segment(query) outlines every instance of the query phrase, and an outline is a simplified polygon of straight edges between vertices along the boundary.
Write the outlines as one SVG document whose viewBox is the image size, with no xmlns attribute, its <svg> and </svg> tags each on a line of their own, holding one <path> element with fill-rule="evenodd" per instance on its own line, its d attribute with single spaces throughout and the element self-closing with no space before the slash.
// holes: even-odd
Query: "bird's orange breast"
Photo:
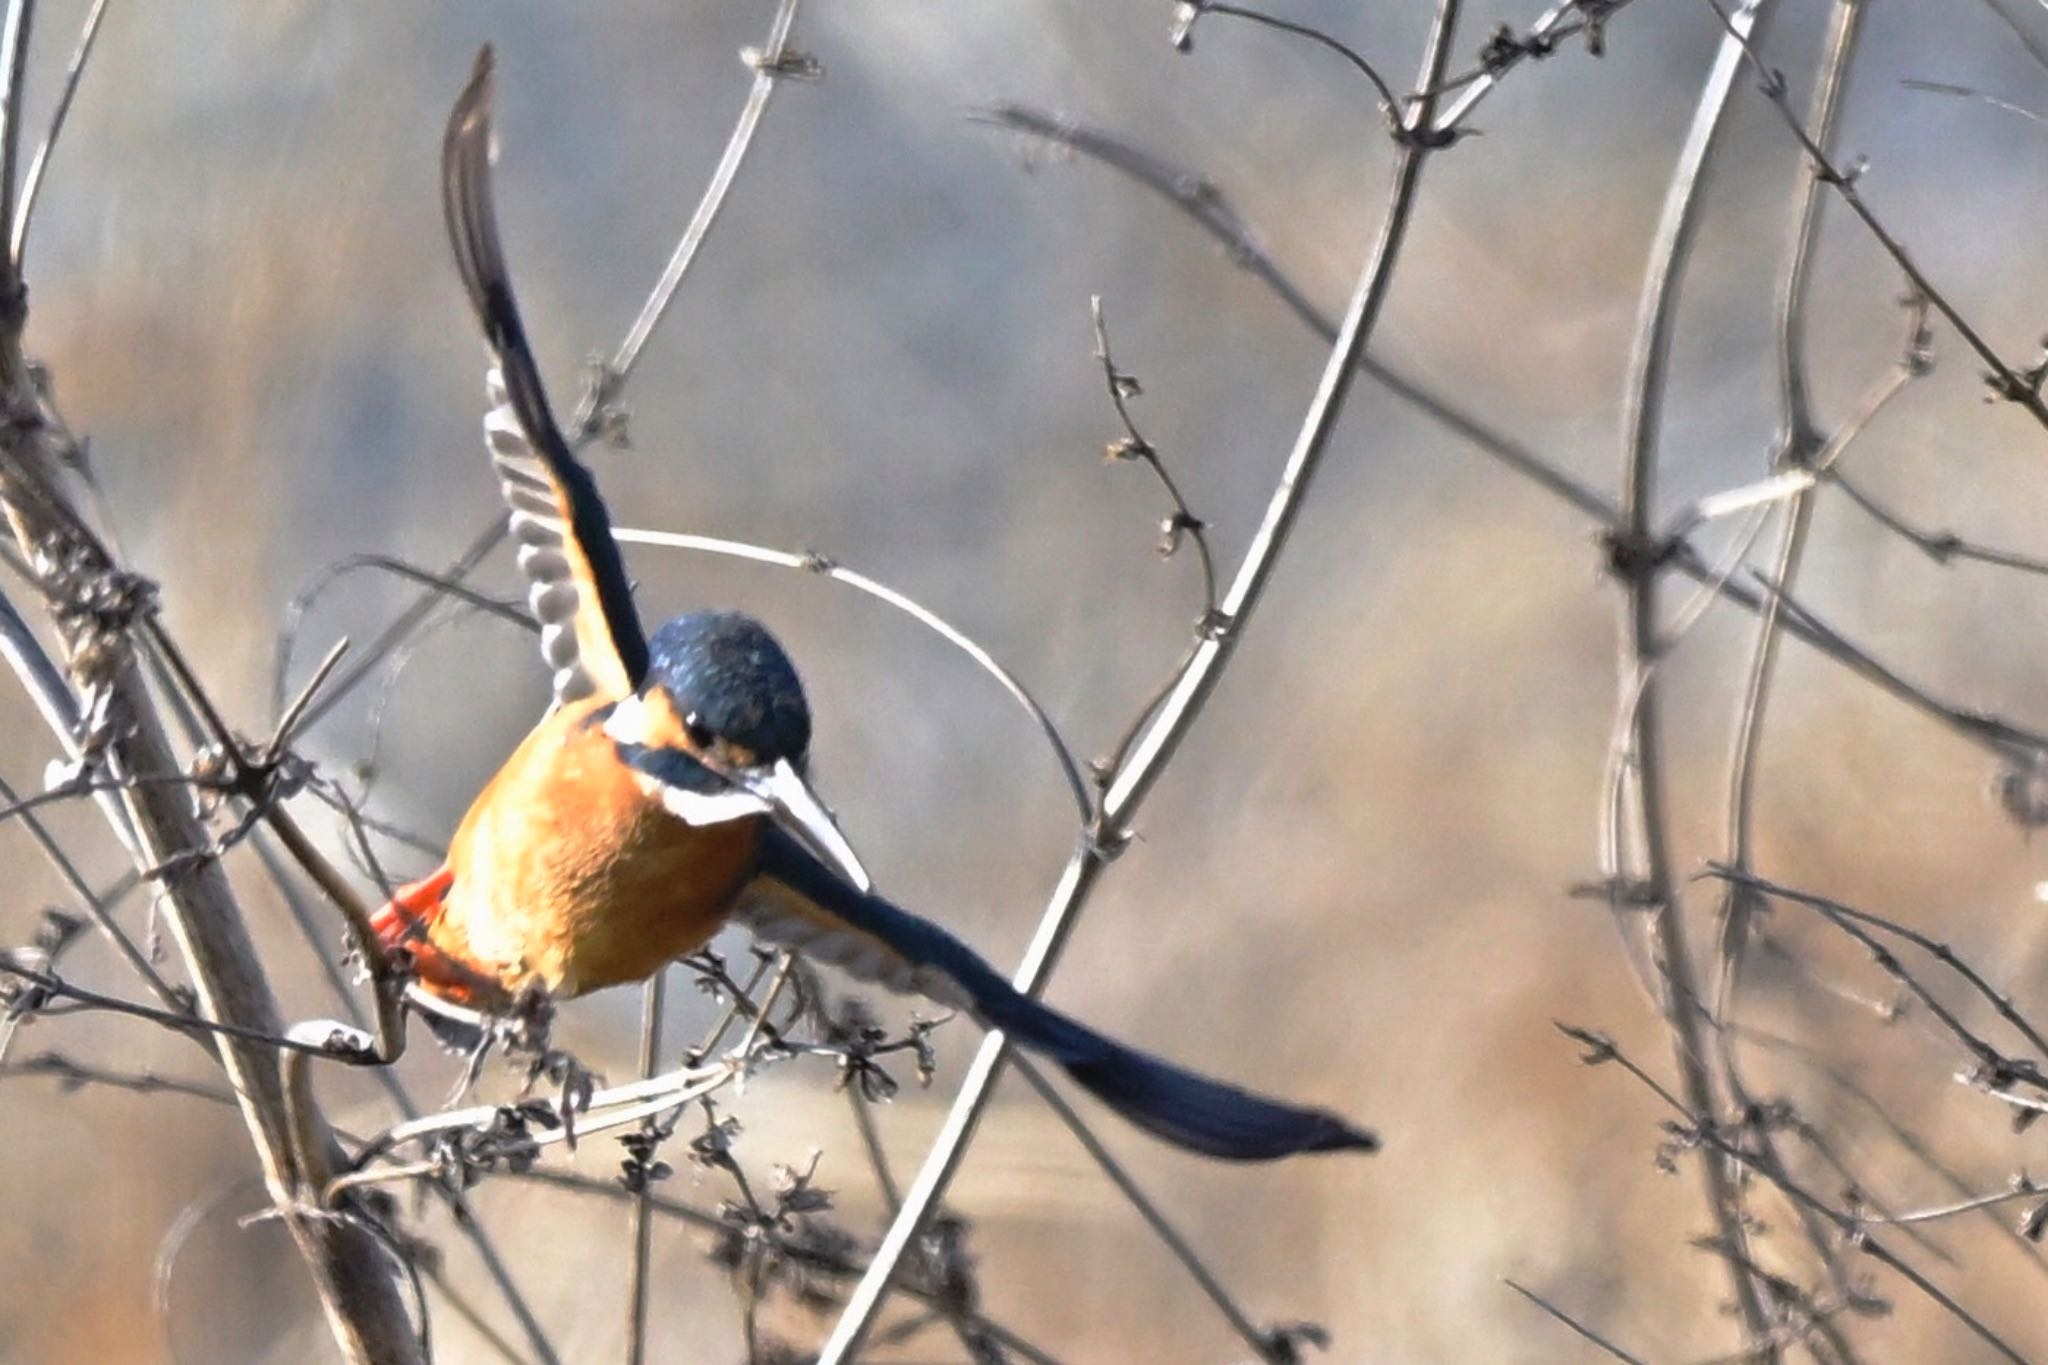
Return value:
<svg viewBox="0 0 2048 1365">
<path fill-rule="evenodd" d="M 511 994 L 535 983 L 564 998 L 646 977 L 672 958 L 693 950 L 715 933 L 753 867 L 758 829 L 752 818 L 696 827 L 665 811 L 618 756 L 596 717 L 602 702 L 594 698 L 560 708 L 535 727 L 474 802 L 450 844 L 451 883 L 441 912 L 427 928 L 432 946 L 494 979 Z"/>
</svg>

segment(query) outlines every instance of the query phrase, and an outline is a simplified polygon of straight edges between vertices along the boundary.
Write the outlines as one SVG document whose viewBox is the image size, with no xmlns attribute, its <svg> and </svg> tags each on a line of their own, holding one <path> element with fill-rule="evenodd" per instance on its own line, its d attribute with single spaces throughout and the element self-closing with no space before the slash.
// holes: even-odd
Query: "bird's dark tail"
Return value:
<svg viewBox="0 0 2048 1365">
<path fill-rule="evenodd" d="M 1073 1080 L 1137 1126 L 1174 1145 L 1215 1158 L 1253 1162 L 1312 1152 L 1378 1149 L 1378 1137 L 1327 1111 L 1280 1102 L 1199 1074 L 1112 1040 L 1015 989 L 973 950 L 938 926 L 851 886 L 779 829 L 765 837 L 760 872 L 766 892 L 743 916 L 759 935 L 803 948 L 810 956 L 845 967 L 857 976 L 964 1005 L 988 1027 L 1001 1030 L 1015 1043 L 1056 1062 Z"/>
</svg>

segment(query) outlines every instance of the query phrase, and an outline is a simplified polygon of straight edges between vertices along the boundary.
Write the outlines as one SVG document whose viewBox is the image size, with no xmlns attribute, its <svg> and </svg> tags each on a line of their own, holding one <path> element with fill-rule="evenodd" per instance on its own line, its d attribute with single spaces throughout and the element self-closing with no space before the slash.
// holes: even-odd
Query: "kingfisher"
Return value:
<svg viewBox="0 0 2048 1365">
<path fill-rule="evenodd" d="M 1377 1137 L 1332 1113 L 1259 1096 L 1114 1041 L 1022 993 L 955 935 L 875 894 L 859 859 L 807 778 L 813 722 L 795 666 L 767 627 L 735 611 L 682 614 L 645 636 L 601 495 L 554 419 L 511 288 L 492 201 L 492 57 L 486 46 L 445 130 L 442 171 L 445 216 L 456 264 L 492 355 L 486 431 L 553 684 L 553 704 L 472 803 L 435 874 L 398 890 L 375 919 L 382 943 L 409 956 L 418 989 L 464 1009 L 499 1013 L 536 993 L 557 1002 L 649 977 L 735 921 L 762 941 L 838 967 L 854 978 L 952 1006 L 1047 1059 L 1129 1121 L 1177 1147 L 1246 1162 L 1312 1152 L 1376 1149 Z"/>
</svg>

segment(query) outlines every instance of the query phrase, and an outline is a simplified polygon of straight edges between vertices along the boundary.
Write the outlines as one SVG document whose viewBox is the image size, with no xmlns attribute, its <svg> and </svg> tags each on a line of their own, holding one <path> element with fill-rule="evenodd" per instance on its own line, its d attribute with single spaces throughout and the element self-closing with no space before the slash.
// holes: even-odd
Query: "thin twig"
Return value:
<svg viewBox="0 0 2048 1365">
<path fill-rule="evenodd" d="M 1823 1051 L 1751 1026 L 1735 1025 L 1728 1030 L 1743 1042 L 1792 1057 L 1869 1113 L 1901 1149 L 1938 1178 L 1957 1196 L 1967 1195 L 1973 1187 L 1955 1170 L 1944 1163 L 1924 1139 L 1903 1125 L 1878 1098 L 1840 1068 Z M 1994 1213 L 1984 1215 L 1988 1224 L 2005 1235 L 2037 1270 L 2048 1276 L 2048 1253 Z M 1927 1239 L 1915 1237 L 1928 1252 L 1952 1264 L 1953 1259 Z"/>
<path fill-rule="evenodd" d="M 626 1329 L 627 1343 L 625 1358 L 629 1365 L 640 1365 L 645 1358 L 649 1295 L 648 1273 L 651 1259 L 652 1223 L 649 1187 L 644 1182 L 629 1208 L 628 1236 L 631 1249 Z M 657 1074 L 665 1013 L 667 969 L 658 970 L 643 987 L 639 1069 L 642 1079 L 649 1079 Z"/>
<path fill-rule="evenodd" d="M 1046 141 L 1101 164 L 1149 190 L 1188 217 L 1222 245 L 1230 261 L 1273 290 L 1290 312 L 1329 345 L 1337 339 L 1338 320 L 1322 311 L 1268 253 L 1257 233 L 1240 217 L 1221 190 L 1208 178 L 1153 154 L 1112 133 L 1017 103 L 1002 103 L 975 110 L 969 117 Z M 1503 431 L 1491 427 L 1446 396 L 1377 360 L 1369 351 L 1359 359 L 1360 369 L 1371 379 L 1439 425 L 1596 520 L 1618 524 L 1619 514 L 1606 496 Z"/>
<path fill-rule="evenodd" d="M 1803 147 L 1820 180 L 1837 194 L 1901 271 L 1909 278 L 1916 293 L 1928 300 L 1991 371 L 1986 380 L 1996 396 L 2019 405 L 2044 427 L 2048 427 L 2048 402 L 2043 399 L 2042 384 L 2048 370 L 2038 366 L 2022 372 L 2012 368 L 1922 271 L 1916 260 L 1882 222 L 1861 195 L 1857 182 L 1860 172 L 1843 171 L 1812 138 L 1790 103 L 1782 74 L 1765 64 L 1748 40 L 1748 36 L 1720 0 L 1704 0 L 1720 19 L 1744 59 L 1757 71 L 1761 90 Z"/>
<path fill-rule="evenodd" d="M 1607 1355 L 1628 1365 L 1645 1365 L 1641 1358 L 1627 1352 L 1544 1298 L 1511 1278 L 1503 1277 L 1502 1283 Z"/>
<path fill-rule="evenodd" d="M 1052 1109 L 1114 1185 L 1227 1321 L 1230 1327 L 1260 1359 L 1280 1365 L 1300 1359 L 1293 1333 L 1260 1328 L 1238 1304 L 1200 1255 L 1088 1127 L 1086 1123 L 1029 1058 L 1015 1054 L 1011 1062 L 1045 1104 Z"/>
<path fill-rule="evenodd" d="M 639 362 L 642 353 L 667 312 L 687 272 L 718 219 L 781 77 L 807 72 L 807 60 L 789 46 L 801 0 L 780 0 L 761 49 L 741 53 L 754 72 L 749 94 L 706 189 L 658 281 L 619 346 L 572 419 L 571 430 L 586 439 L 600 431 L 606 412 Z"/>
<path fill-rule="evenodd" d="M 0 228 L 15 223 L 18 188 L 19 151 L 22 140 L 26 70 L 35 0 L 9 0 L 4 26 L 0 31 Z M 13 294 L 21 289 L 21 276 L 11 250 L 4 267 L 5 293 Z"/>
<path fill-rule="evenodd" d="M 1107 786 L 1093 834 L 1070 859 L 1013 981 L 1017 988 L 1033 994 L 1042 988 L 1101 871 L 1221 676 L 1268 581 L 1333 431 L 1391 282 L 1429 148 L 1425 139 L 1409 138 L 1399 145 L 1385 219 L 1361 274 L 1312 402 L 1274 493 L 1218 614 L 1218 624 L 1193 655 L 1178 685 Z M 854 1356 L 883 1304 L 895 1272 L 946 1190 L 998 1079 L 1008 1046 L 998 1031 L 983 1039 L 940 1132 L 875 1257 L 821 1351 L 819 1365 L 841 1365 Z M 1417 83 L 1426 90 L 1442 78 L 1460 0 L 1440 0 Z M 1404 127 L 1426 130 L 1435 113 L 1435 101 L 1427 97 L 1413 106 Z"/>
<path fill-rule="evenodd" d="M 573 1171 L 538 1167 L 526 1170 L 501 1172 L 505 1177 L 576 1194 L 625 1201 L 636 1197 L 614 1181 L 602 1181 Z M 1036 1365 L 1060 1365 L 1055 1357 L 977 1310 L 960 1314 L 966 1323 L 995 1339 L 1000 1345 Z M 650 1208 L 662 1216 L 684 1222 L 706 1232 L 729 1233 L 731 1224 L 716 1212 L 653 1193 L 648 1200 Z M 859 1275 L 866 1267 L 858 1260 L 841 1257 L 824 1248 L 806 1245 L 782 1248 L 783 1252 L 807 1267 L 845 1279 Z M 905 1282 L 899 1289 L 905 1296 L 942 1312 L 952 1312 L 944 1296 L 914 1282 Z"/>
<path fill-rule="evenodd" d="M 1045 139 L 1107 166 L 1166 199 L 1226 248 L 1230 259 L 1269 287 L 1298 319 L 1327 342 L 1335 341 L 1336 327 L 1277 264 L 1211 181 L 1135 147 L 1117 136 L 1013 103 L 982 109 L 973 117 Z M 1452 401 L 1367 356 L 1359 361 L 1362 370 L 1393 394 L 1500 464 L 1600 524 L 1609 535 L 1626 530 L 1627 515 L 1604 495 L 1515 438 L 1481 421 Z M 1940 700 L 1844 637 L 1795 617 L 1783 623 L 1786 633 L 2006 760 L 2048 754 L 2048 739 L 2029 737 L 2001 722 L 1988 726 L 1976 712 Z M 1762 611 L 1769 597 L 1722 573 L 1687 541 L 1655 547 L 1672 569 L 1754 615 Z"/>
<path fill-rule="evenodd" d="M 108 0 L 93 0 L 68 66 L 49 126 L 28 167 L 21 191 L 19 207 L 12 222 L 9 253 L 17 273 L 22 269 L 27 236 L 49 162 L 64 128 L 84 71 L 93 51 Z"/>
<path fill-rule="evenodd" d="M 1907 1225 L 1941 1220 L 2025 1199 L 2042 1199 L 2043 1190 L 2022 1179 L 2010 1188 L 1949 1203 L 1894 1215 L 1860 1214 L 1858 1222 L 1868 1225 Z"/>
<path fill-rule="evenodd" d="M 110 907 L 92 889 L 73 861 L 43 823 L 28 809 L 11 786 L 0 778 L 0 801 L 10 802 L 15 812 L 21 816 L 23 826 L 102 933 L 120 956 L 165 1007 L 175 1009 L 183 1007 L 187 1002 L 161 975 L 125 930 L 113 919 Z"/>
<path fill-rule="evenodd" d="M 306 615 L 331 588 L 348 576 L 364 570 L 380 571 L 430 589 L 436 598 L 451 598 L 526 630 L 537 633 L 538 625 L 520 604 L 507 602 L 468 587 L 455 572 L 434 572 L 390 555 L 374 553 L 352 554 L 322 568 L 287 604 L 278 633 L 272 672 L 273 707 L 283 708 L 298 637 Z M 393 645 L 381 651 L 388 654 Z"/>
<path fill-rule="evenodd" d="M 49 972 L 31 967 L 0 951 L 0 975 L 27 982 L 48 995 L 91 1009 L 156 1023 L 179 1033 L 201 1033 L 255 1043 L 279 1051 L 290 1051 L 321 1057 L 333 1056 L 332 1049 L 321 1044 L 237 1024 L 214 1021 L 177 1010 L 159 1008 L 81 987 Z"/>
<path fill-rule="evenodd" d="M 1821 220 L 1823 189 L 1815 169 L 1804 164 L 1794 199 L 1790 244 L 1777 288 L 1775 334 L 1781 422 L 1770 467 L 1807 476 L 1785 510 L 1775 560 L 1777 581 L 1789 586 L 1799 576 L 1814 509 L 1813 471 L 1834 466 L 1849 443 L 1918 369 L 1915 360 L 1924 323 L 1916 315 L 1906 355 L 1887 384 L 1823 446 L 1810 403 L 1806 353 L 1810 268 Z M 1728 862 L 1746 870 L 1752 857 L 1757 778 L 1766 715 L 1782 641 L 1783 600 L 1773 596 L 1758 619 L 1749 672 L 1737 715 L 1729 769 Z M 1860 0 L 1837 0 L 1808 113 L 1809 136 L 1823 148 L 1831 146 L 1865 9 Z M 1752 898 L 1748 890 L 1730 885 L 1720 902 L 1712 1019 L 1723 1023 L 1733 1017 L 1748 941 Z M 1850 1301 L 1855 1290 L 1822 1221 L 1811 1211 L 1795 1205 L 1794 1213 L 1840 1299 Z M 1756 1107 L 1728 1034 L 1716 1032 L 1721 1079 L 1731 1105 L 1744 1113 Z M 1773 1170 L 1783 1172 L 1784 1160 L 1768 1127 L 1757 1129 L 1758 1156 Z M 1774 1281 L 1753 1276 L 1751 1280 L 1768 1288 Z M 1845 1344 L 1836 1353 L 1853 1360 Z"/>
<path fill-rule="evenodd" d="M 1015 676 L 1000 664 L 987 649 L 927 607 L 891 587 L 815 552 L 801 554 L 748 543 L 700 535 L 620 527 L 613 532 L 618 542 L 697 551 L 812 573 L 852 588 L 906 614 L 960 650 L 991 676 L 1031 718 L 1047 742 L 1085 824 L 1095 816 L 1094 801 L 1081 767 L 1052 718 Z"/>
<path fill-rule="evenodd" d="M 1759 572 L 1752 576 L 1765 595 L 1781 599 L 1786 611 L 1785 630 L 1798 637 L 1823 642 L 1828 653 L 1865 679 L 2021 771 L 2030 770 L 2048 758 L 2048 736 L 1990 713 L 1946 702 L 1917 686 L 1858 646 L 1811 609 Z"/>
<path fill-rule="evenodd" d="M 1861 1227 L 1854 1215 L 1835 1209 L 1783 1175 L 1761 1168 L 1750 1153 L 1724 1136 L 1710 1117 L 1696 1113 L 1621 1050 L 1607 1034 L 1559 1023 L 1560 1031 L 1587 1049 L 1581 1060 L 1590 1066 L 1614 1062 L 1681 1116 L 1684 1138 L 1696 1140 L 1731 1160 L 1755 1170 L 1794 1202 L 1811 1209 L 1829 1221 L 1862 1252 L 1892 1269 L 2006 1360 L 2025 1365 L 2027 1359 L 1927 1277 Z"/>
<path fill-rule="evenodd" d="M 1914 527 L 1838 469 L 1830 472 L 1829 479 L 1870 517 L 1943 566 L 1958 560 L 1967 560 L 2035 575 L 2048 576 L 2048 558 L 2000 548 L 1969 540 L 1950 530 L 1931 531 Z"/>
<path fill-rule="evenodd" d="M 1977 100 L 1996 108 L 2018 115 L 2036 123 L 2048 124 L 2048 114 L 2011 100 L 1967 86 L 1928 80 L 1908 79 L 1899 83 L 1905 88 L 1928 93 Z"/>
<path fill-rule="evenodd" d="M 1382 109 L 1393 119 L 1401 105 L 1392 88 L 1367 59 L 1354 49 L 1327 33 L 1312 26 L 1218 0 L 1182 0 L 1181 11 L 1172 34 L 1175 47 L 1187 51 L 1195 22 L 1202 16 L 1213 15 L 1236 18 L 1304 39 L 1337 55 L 1365 77 L 1379 95 Z"/>
<path fill-rule="evenodd" d="M 1089 299 L 1095 342 L 1095 357 L 1101 366 L 1112 406 L 1127 435 L 1107 447 L 1111 460 L 1137 460 L 1148 466 L 1174 509 L 1164 524 L 1158 551 L 1164 556 L 1172 556 L 1184 537 L 1193 541 L 1198 555 L 1203 584 L 1203 621 L 1215 612 L 1217 603 L 1217 578 L 1206 522 L 1193 512 L 1156 448 L 1139 430 L 1129 409 L 1129 400 L 1142 392 L 1136 377 L 1117 368 L 1113 357 L 1100 295 Z"/>
<path fill-rule="evenodd" d="M 1987 1068 L 1999 1074 L 2014 1074 L 2048 1091 L 2048 1037 L 2013 1004 L 2012 1000 L 1944 942 L 1894 920 L 1729 867 L 1710 865 L 1705 875 L 1736 881 L 1759 893 L 1813 909 L 1871 952 L 1879 967 L 1908 990 Z M 1921 949 L 1957 976 L 2033 1049 L 2038 1062 L 2024 1062 L 2009 1058 L 1970 1030 L 1869 931 L 1873 930 L 1902 939 Z"/>
<path fill-rule="evenodd" d="M 1707 166 L 1722 128 L 1747 35 L 1764 13 L 1769 0 L 1746 0 L 1716 54 L 1668 185 L 1641 296 L 1623 415 L 1622 502 L 1628 516 L 1621 543 L 1634 553 L 1615 556 L 1624 589 L 1621 630 L 1618 739 L 1609 759 L 1615 813 L 1603 826 L 1603 842 L 1614 849 L 1613 907 L 1619 919 L 1638 907 L 1649 910 L 1659 994 L 1687 1104 L 1702 1114 L 1714 1112 L 1713 1088 L 1696 1003 L 1702 999 L 1672 868 L 1660 726 L 1658 586 L 1662 567 L 1655 553 L 1637 549 L 1654 543 L 1657 453 L 1679 288 L 1703 205 Z M 1758 1284 L 1734 1256 L 1747 1246 L 1739 1189 L 1726 1162 L 1710 1159 L 1701 1162 L 1705 1199 L 1715 1226 L 1747 1344 L 1767 1343 L 1772 1327 Z M 1624 835 L 1632 835 L 1637 854 L 1631 867 Z"/>
<path fill-rule="evenodd" d="M 499 512 L 475 535 L 460 555 L 435 577 L 435 582 L 394 617 L 337 677 L 324 696 L 310 706 L 302 719 L 301 731 L 311 729 L 367 679 L 373 677 L 385 658 L 423 627 L 443 603 L 447 589 L 459 585 L 502 543 L 508 532 L 508 515 Z M 283 686 L 281 673 L 277 688 L 281 705 Z"/>
<path fill-rule="evenodd" d="M 1441 88 L 1446 91 L 1464 87 L 1465 93 L 1445 110 L 1432 127 L 1436 132 L 1448 134 L 1461 131 L 1472 112 L 1498 85 L 1505 73 L 1526 59 L 1548 57 L 1563 40 L 1583 32 L 1587 35 L 1587 46 L 1596 57 L 1604 54 L 1604 24 L 1632 0 L 1613 0 L 1599 5 L 1597 18 L 1585 17 L 1582 11 L 1590 12 L 1581 0 L 1558 0 L 1543 13 L 1525 36 L 1516 37 L 1503 26 L 1490 38 L 1480 65 L 1446 81 Z"/>
</svg>

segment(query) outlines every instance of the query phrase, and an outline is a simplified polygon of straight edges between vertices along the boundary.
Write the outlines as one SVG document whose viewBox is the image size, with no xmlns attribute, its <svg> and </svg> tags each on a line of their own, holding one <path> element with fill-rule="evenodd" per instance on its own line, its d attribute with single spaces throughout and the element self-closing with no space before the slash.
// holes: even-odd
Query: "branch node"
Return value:
<svg viewBox="0 0 2048 1365">
<path fill-rule="evenodd" d="M 778 78 L 786 78 L 813 83 L 823 78 L 824 72 L 823 63 L 816 56 L 785 45 L 771 54 L 749 44 L 740 49 L 741 62 L 756 73 Z"/>
<path fill-rule="evenodd" d="M 1619 528 L 1611 528 L 1598 533 L 1596 540 L 1602 550 L 1604 567 L 1609 574 L 1625 584 L 1642 585 L 1651 582 L 1682 553 L 1685 544 L 1680 538 L 1635 532 Z"/>
<path fill-rule="evenodd" d="M 583 372 L 583 389 L 578 410 L 588 414 L 579 425 L 579 434 L 586 438 L 596 437 L 617 450 L 630 448 L 630 410 L 618 401 L 626 376 L 623 370 L 601 354 L 593 353 L 586 361 Z"/>
</svg>

